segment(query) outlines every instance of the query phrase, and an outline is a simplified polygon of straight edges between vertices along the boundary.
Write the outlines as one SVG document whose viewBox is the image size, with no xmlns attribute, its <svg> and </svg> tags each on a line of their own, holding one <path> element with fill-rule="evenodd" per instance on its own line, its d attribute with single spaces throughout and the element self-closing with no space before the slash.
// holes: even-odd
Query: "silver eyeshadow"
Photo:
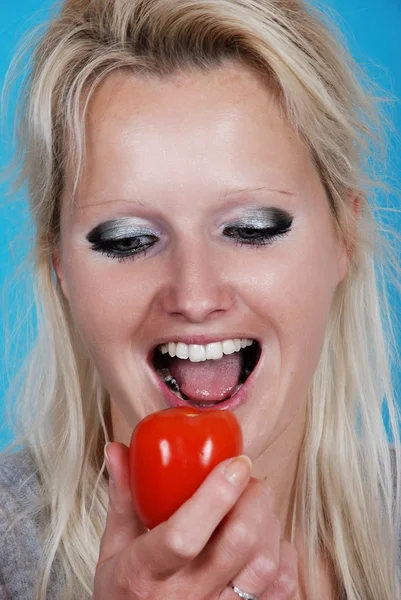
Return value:
<svg viewBox="0 0 401 600">
<path fill-rule="evenodd" d="M 126 217 L 105 222 L 100 224 L 91 231 L 87 236 L 87 240 L 91 243 L 121 240 L 132 237 L 147 236 L 155 236 L 161 233 L 145 226 L 138 224 L 137 220 Z"/>
<path fill-rule="evenodd" d="M 245 207 L 241 210 L 236 209 L 236 214 L 233 218 L 221 225 L 222 229 L 229 227 L 262 229 L 260 230 L 269 229 L 283 231 L 288 230 L 292 224 L 293 218 L 288 212 L 282 209 L 274 207 Z M 160 235 L 160 231 L 149 228 L 139 223 L 137 219 L 133 219 L 128 217 L 123 217 L 102 223 L 95 227 L 87 236 L 87 240 L 91 243 L 112 241 L 141 236 L 155 236 Z"/>
<path fill-rule="evenodd" d="M 282 209 L 273 207 L 272 208 L 264 207 L 248 207 L 240 211 L 238 216 L 222 225 L 222 228 L 228 227 L 247 228 L 258 229 L 262 230 L 269 229 L 284 231 L 289 229 L 292 223 L 293 219 L 290 213 Z"/>
</svg>

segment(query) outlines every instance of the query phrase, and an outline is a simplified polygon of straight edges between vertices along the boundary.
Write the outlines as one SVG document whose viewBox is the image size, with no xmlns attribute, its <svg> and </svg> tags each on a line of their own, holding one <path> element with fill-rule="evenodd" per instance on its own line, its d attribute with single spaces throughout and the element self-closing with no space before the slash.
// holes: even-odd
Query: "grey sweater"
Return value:
<svg viewBox="0 0 401 600">
<path fill-rule="evenodd" d="M 37 576 L 40 554 L 39 532 L 45 524 L 45 518 L 24 518 L 11 528 L 12 522 L 17 512 L 30 506 L 40 498 L 40 482 L 36 472 L 36 468 L 30 453 L 25 449 L 6 456 L 0 456 L 0 600 L 33 600 L 34 584 Z M 55 561 L 52 572 L 47 596 L 48 600 L 60 600 L 63 596 L 63 589 L 65 582 L 59 563 Z"/>
</svg>

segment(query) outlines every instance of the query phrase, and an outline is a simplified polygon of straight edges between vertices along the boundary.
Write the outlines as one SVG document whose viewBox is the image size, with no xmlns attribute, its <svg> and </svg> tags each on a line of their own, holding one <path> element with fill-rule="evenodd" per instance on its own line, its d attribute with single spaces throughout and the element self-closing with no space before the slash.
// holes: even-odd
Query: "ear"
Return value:
<svg viewBox="0 0 401 600">
<path fill-rule="evenodd" d="M 348 235 L 348 239 L 343 238 L 343 242 L 340 246 L 339 259 L 339 283 L 343 279 L 348 271 L 349 264 L 353 257 L 355 248 L 352 241 L 355 237 L 355 229 L 360 213 L 361 203 L 361 199 L 360 195 L 350 197 L 350 200 L 352 211 L 354 217 Z"/>
<path fill-rule="evenodd" d="M 69 298 L 68 289 L 65 277 L 63 271 L 61 257 L 59 248 L 55 248 L 52 253 L 52 264 L 59 284 L 61 289 L 64 296 L 68 301 Z"/>
</svg>

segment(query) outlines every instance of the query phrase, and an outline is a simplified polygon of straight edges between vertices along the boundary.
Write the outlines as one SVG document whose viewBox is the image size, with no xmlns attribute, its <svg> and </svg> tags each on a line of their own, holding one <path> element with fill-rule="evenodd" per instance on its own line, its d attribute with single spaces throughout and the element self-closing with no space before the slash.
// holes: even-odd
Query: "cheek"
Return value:
<svg viewBox="0 0 401 600">
<path fill-rule="evenodd" d="M 104 352 L 111 356 L 110 349 L 127 348 L 127 341 L 131 341 L 135 335 L 135 339 L 141 340 L 141 325 L 148 310 L 153 293 L 154 283 L 158 279 L 146 269 L 141 269 L 139 262 L 134 266 L 133 262 L 118 263 L 118 261 L 96 256 L 88 257 L 86 253 L 70 253 L 70 260 L 67 268 L 69 299 L 72 315 L 85 342 L 92 354 L 96 355 Z"/>
<path fill-rule="evenodd" d="M 309 373 L 316 364 L 320 354 L 334 293 L 337 283 L 337 272 L 334 249 L 329 240 L 326 244 L 312 243 L 301 244 L 294 241 L 294 244 L 285 244 L 259 259 L 259 268 L 251 271 L 255 274 L 247 277 L 246 293 L 249 305 L 265 324 L 265 335 L 271 335 L 278 339 L 280 350 L 291 363 L 291 356 L 294 362 L 304 361 L 310 364 Z"/>
</svg>

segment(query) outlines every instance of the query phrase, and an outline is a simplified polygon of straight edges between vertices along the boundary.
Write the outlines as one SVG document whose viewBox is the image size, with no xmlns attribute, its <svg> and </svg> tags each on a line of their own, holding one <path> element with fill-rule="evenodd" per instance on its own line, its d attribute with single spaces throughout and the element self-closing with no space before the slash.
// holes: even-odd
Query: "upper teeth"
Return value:
<svg viewBox="0 0 401 600">
<path fill-rule="evenodd" d="M 231 354 L 253 344 L 253 339 L 231 339 L 220 342 L 215 342 L 204 345 L 187 344 L 180 342 L 176 343 L 172 342 L 158 346 L 159 350 L 164 354 L 168 353 L 172 357 L 177 357 L 181 359 L 188 359 L 192 362 L 201 362 L 210 359 L 214 360 L 221 359 L 224 354 Z"/>
</svg>

